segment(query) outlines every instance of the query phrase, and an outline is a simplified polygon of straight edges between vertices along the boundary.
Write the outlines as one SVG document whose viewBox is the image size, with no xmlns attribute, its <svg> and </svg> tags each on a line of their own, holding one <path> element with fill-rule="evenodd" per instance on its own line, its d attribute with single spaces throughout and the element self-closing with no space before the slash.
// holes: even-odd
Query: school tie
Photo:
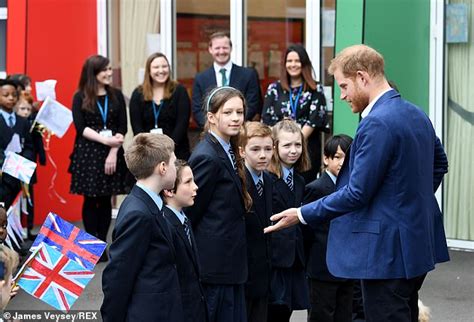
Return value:
<svg viewBox="0 0 474 322">
<path fill-rule="evenodd" d="M 189 242 L 192 247 L 191 234 L 189 223 L 189 219 L 186 217 L 185 216 L 183 226 Z"/>
<path fill-rule="evenodd" d="M 232 147 L 229 147 L 229 148 L 228 152 L 232 161 L 232 164 L 235 171 L 237 171 L 236 160 L 235 154 L 234 153 Z"/>
<path fill-rule="evenodd" d="M 225 68 L 221 68 L 219 71 L 221 73 L 222 85 L 220 86 L 227 86 L 228 84 L 226 74 L 226 70 Z"/>
<path fill-rule="evenodd" d="M 286 183 L 291 191 L 293 191 L 294 186 L 293 185 L 293 176 L 292 172 L 289 172 L 289 173 L 286 179 Z"/>
<path fill-rule="evenodd" d="M 13 114 L 11 114 L 8 119 L 8 126 L 11 128 L 15 127 L 14 126 L 14 118 Z"/>
<path fill-rule="evenodd" d="M 256 188 L 257 192 L 260 197 L 263 195 L 263 180 L 260 178 L 256 186 Z"/>
</svg>

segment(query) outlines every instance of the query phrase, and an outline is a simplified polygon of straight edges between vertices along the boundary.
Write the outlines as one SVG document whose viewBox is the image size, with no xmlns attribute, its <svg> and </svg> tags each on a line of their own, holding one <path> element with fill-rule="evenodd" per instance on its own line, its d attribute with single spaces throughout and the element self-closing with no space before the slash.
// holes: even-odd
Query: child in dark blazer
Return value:
<svg viewBox="0 0 474 322">
<path fill-rule="evenodd" d="M 305 261 L 303 238 L 301 226 L 297 225 L 272 234 L 271 238 L 272 248 L 272 266 L 273 270 L 271 282 L 271 289 L 268 313 L 268 322 L 282 321 L 289 322 L 293 310 L 301 310 L 309 308 L 309 295 L 304 271 Z M 272 212 L 276 214 L 289 208 L 298 207 L 302 204 L 304 190 L 304 179 L 299 173 L 306 171 L 311 167 L 305 139 L 298 124 L 292 120 L 284 119 L 273 126 L 273 135 L 275 150 L 269 169 L 273 174 L 273 197 Z"/>
<path fill-rule="evenodd" d="M 170 224 L 173 236 L 176 253 L 177 267 L 181 290 L 185 322 L 207 322 L 207 309 L 203 290 L 199 278 L 199 267 L 196 243 L 190 222 L 183 211 L 183 208 L 193 206 L 198 188 L 194 181 L 192 170 L 185 160 L 177 160 L 176 165 L 176 178 L 173 190 L 163 190 L 161 194 L 164 198 L 166 205 L 163 209 L 163 214 Z"/>
<path fill-rule="evenodd" d="M 270 236 L 263 233 L 263 229 L 270 225 L 270 217 L 272 213 L 272 180 L 270 175 L 265 171 L 269 165 L 273 154 L 273 142 L 271 128 L 259 122 L 247 122 L 240 136 L 240 154 L 245 161 L 248 191 L 253 201 L 252 207 L 246 218 L 247 249 L 248 261 L 248 279 L 245 286 L 246 304 L 248 322 L 258 322 L 267 320 L 268 297 L 270 288 L 271 268 L 271 251 Z"/>
<path fill-rule="evenodd" d="M 238 154 L 238 138 L 245 116 L 245 101 L 241 92 L 232 87 L 225 86 L 217 88 L 210 92 L 205 101 L 204 109 L 208 115 L 203 138 L 193 152 L 189 160 L 199 190 L 194 205 L 185 211 L 192 223 L 200 260 L 201 278 L 206 296 L 210 322 L 246 322 L 244 287 L 247 277 L 247 254 L 245 224 L 245 216 L 251 205 L 252 201 L 246 187 L 245 167 Z"/>
<path fill-rule="evenodd" d="M 5 159 L 5 151 L 15 135 L 18 136 L 21 148 L 20 155 L 30 160 L 34 161 L 33 141 L 29 129 L 29 123 L 27 119 L 15 114 L 14 108 L 18 100 L 18 93 L 15 81 L 1 79 L 0 82 L 0 169 Z M 21 189 L 21 185 L 19 180 L 7 174 L 0 172 L 1 176 L 0 191 L 0 202 L 4 202 L 5 209 L 8 209 Z"/>
<path fill-rule="evenodd" d="M 110 261 L 103 273 L 102 282 L 104 298 L 101 310 L 103 321 L 117 322 L 122 321 L 173 321 L 184 322 L 184 318 L 179 277 L 176 266 L 177 262 L 172 233 L 166 220 L 163 216 L 163 202 L 159 195 L 162 189 L 172 189 L 176 178 L 174 143 L 168 136 L 159 134 L 141 133 L 134 138 L 125 155 L 127 167 L 138 181 L 120 207 L 112 237 L 112 243 L 110 247 Z"/>
<path fill-rule="evenodd" d="M 329 271 L 326 262 L 327 242 L 330 224 L 329 221 L 317 226 L 310 235 L 308 256 L 306 270 L 309 281 L 311 306 L 308 317 L 308 322 L 348 322 L 352 321 L 352 313 L 353 281 L 334 277 Z M 345 155 L 353 139 L 346 135 L 335 135 L 328 140 L 324 147 L 324 154 L 323 161 L 326 169 L 323 172 L 320 177 L 307 185 L 305 191 L 304 204 L 309 203 L 330 194 L 335 191 L 337 177 L 344 161 Z"/>
</svg>

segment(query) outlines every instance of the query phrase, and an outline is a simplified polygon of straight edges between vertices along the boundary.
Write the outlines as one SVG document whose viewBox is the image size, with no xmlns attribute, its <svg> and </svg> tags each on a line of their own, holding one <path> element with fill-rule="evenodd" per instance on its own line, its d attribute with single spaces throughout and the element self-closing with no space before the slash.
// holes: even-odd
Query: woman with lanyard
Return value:
<svg viewBox="0 0 474 322">
<path fill-rule="evenodd" d="M 105 242 L 111 219 L 112 210 L 111 201 L 111 196 L 126 193 L 125 180 L 127 170 L 124 158 L 122 145 L 127 129 L 126 107 L 123 95 L 120 90 L 111 87 L 112 79 L 112 70 L 109 60 L 102 56 L 97 55 L 89 58 L 84 63 L 81 74 L 78 89 L 74 96 L 72 105 L 73 119 L 76 130 L 76 137 L 69 170 L 72 174 L 70 193 L 84 195 L 82 213 L 85 230 Z M 100 261 L 107 261 L 106 251 Z"/>
<path fill-rule="evenodd" d="M 187 134 L 191 108 L 190 100 L 185 87 L 170 78 L 170 65 L 165 55 L 161 53 L 153 53 L 146 61 L 145 71 L 143 83 L 134 90 L 130 102 L 130 115 L 132 128 L 134 135 L 144 132 L 157 133 L 162 133 L 167 135 L 172 138 L 176 145 L 175 150 L 176 158 L 186 160 L 190 157 L 189 139 Z"/>
<path fill-rule="evenodd" d="M 307 183 L 315 179 L 321 165 L 321 132 L 328 132 L 329 128 L 326 107 L 326 101 L 322 89 L 312 77 L 313 68 L 305 48 L 299 44 L 289 46 L 285 54 L 280 73 L 280 80 L 270 84 L 265 95 L 264 105 L 262 112 L 262 119 L 263 123 L 272 126 L 283 119 L 288 118 L 295 120 L 300 126 L 308 145 L 308 150 L 311 161 L 311 168 L 309 171 L 302 173 Z"/>
</svg>

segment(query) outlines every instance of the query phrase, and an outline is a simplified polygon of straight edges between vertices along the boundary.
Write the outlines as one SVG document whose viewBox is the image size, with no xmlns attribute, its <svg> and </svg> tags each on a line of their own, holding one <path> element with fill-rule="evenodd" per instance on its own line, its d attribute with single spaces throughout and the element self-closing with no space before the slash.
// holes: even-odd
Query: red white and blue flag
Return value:
<svg viewBox="0 0 474 322">
<path fill-rule="evenodd" d="M 46 244 L 42 244 L 40 248 L 30 258 L 20 272 L 16 279 L 16 283 L 28 293 L 54 307 L 59 310 L 68 312 L 74 303 L 79 297 L 86 286 L 94 276 L 93 272 L 86 269 L 77 263 Z"/>
<path fill-rule="evenodd" d="M 93 236 L 81 230 L 52 212 L 50 212 L 47 216 L 45 221 L 39 232 L 39 233 L 30 250 L 33 251 L 43 243 L 52 246 L 71 259 L 74 260 L 84 267 L 88 269 L 92 270 L 98 261 L 105 249 L 107 244 Z"/>
<path fill-rule="evenodd" d="M 2 167 L 2 171 L 18 179 L 19 180 L 29 184 L 32 176 L 36 168 L 36 163 L 29 160 L 17 154 L 12 152 L 8 152 L 5 159 Z"/>
</svg>

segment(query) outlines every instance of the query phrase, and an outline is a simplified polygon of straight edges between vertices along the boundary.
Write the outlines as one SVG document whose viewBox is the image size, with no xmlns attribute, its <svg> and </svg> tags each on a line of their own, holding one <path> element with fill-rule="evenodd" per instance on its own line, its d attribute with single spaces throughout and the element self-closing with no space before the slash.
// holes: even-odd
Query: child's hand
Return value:
<svg viewBox="0 0 474 322">
<path fill-rule="evenodd" d="M 15 285 L 15 283 L 13 280 L 11 283 L 10 298 L 12 298 L 18 294 L 19 289 L 20 289 L 18 285 Z"/>
</svg>

